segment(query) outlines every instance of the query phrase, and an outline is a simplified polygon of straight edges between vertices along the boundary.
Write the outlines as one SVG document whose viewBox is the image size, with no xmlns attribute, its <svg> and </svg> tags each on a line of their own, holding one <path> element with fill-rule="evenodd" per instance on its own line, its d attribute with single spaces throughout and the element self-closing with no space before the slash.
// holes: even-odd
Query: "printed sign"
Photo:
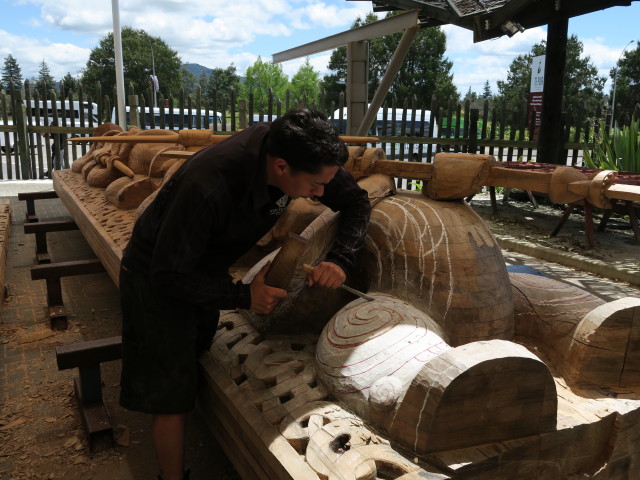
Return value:
<svg viewBox="0 0 640 480">
<path fill-rule="evenodd" d="M 530 88 L 531 93 L 539 92 L 543 92 L 544 88 L 545 57 L 545 55 L 541 55 L 532 58 L 532 66 Z"/>
<path fill-rule="evenodd" d="M 532 57 L 532 64 L 530 88 L 528 107 L 527 124 L 533 141 L 537 141 L 541 117 L 544 83 L 545 59 L 545 55 Z"/>
</svg>

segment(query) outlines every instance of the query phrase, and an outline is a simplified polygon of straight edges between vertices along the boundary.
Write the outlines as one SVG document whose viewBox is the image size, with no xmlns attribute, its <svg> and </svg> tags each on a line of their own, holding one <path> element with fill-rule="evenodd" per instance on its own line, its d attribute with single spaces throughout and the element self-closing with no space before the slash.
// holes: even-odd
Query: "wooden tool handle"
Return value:
<svg viewBox="0 0 640 480">
<path fill-rule="evenodd" d="M 270 268 L 265 278 L 265 284 L 274 287 L 286 289 L 298 268 L 298 261 L 305 255 L 309 248 L 309 240 L 289 231 L 288 236 L 280 250 L 273 260 Z"/>
</svg>

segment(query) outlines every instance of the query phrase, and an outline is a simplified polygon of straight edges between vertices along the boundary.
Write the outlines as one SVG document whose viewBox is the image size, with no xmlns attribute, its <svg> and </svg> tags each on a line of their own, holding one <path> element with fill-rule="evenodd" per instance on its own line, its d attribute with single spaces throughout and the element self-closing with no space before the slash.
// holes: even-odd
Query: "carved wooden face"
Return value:
<svg viewBox="0 0 640 480">
<path fill-rule="evenodd" d="M 307 173 L 302 171 L 294 172 L 284 159 L 277 159 L 274 164 L 276 175 L 277 186 L 286 194 L 293 198 L 304 197 L 302 198 L 321 197 L 324 193 L 324 188 L 334 177 L 339 167 L 335 166 L 324 166 L 320 172 L 316 174 Z"/>
</svg>

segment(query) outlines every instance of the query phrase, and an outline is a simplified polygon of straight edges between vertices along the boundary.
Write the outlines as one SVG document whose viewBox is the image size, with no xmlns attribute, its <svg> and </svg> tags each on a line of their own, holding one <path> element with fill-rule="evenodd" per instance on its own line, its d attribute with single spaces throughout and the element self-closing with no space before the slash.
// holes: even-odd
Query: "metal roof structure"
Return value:
<svg viewBox="0 0 640 480">
<path fill-rule="evenodd" d="M 616 6 L 629 6 L 633 0 L 440 0 L 371 0 L 374 12 L 418 9 L 421 26 L 433 26 L 453 24 L 474 32 L 474 43 L 504 35 L 511 36 L 519 31 L 547 24 L 552 20 L 559 17 L 569 18 Z"/>
</svg>

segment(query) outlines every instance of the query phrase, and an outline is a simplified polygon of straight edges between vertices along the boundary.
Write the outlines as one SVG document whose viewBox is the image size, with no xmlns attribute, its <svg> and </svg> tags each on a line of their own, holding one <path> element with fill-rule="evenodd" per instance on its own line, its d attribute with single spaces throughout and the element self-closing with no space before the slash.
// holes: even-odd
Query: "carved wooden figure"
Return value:
<svg viewBox="0 0 640 480">
<path fill-rule="evenodd" d="M 545 479 L 578 476 L 614 480 L 633 477 L 640 469 L 640 299 L 628 298 L 606 303 L 584 291 L 537 275 L 508 274 L 498 245 L 483 222 L 462 199 L 483 184 L 533 185 L 566 202 L 578 197 L 605 205 L 624 190 L 611 183 L 616 175 L 605 173 L 590 179 L 564 168 L 548 174 L 518 173 L 494 166 L 492 157 L 461 155 L 439 156 L 435 164 L 387 161 L 382 150 L 351 147 L 347 167 L 369 193 L 374 208 L 365 246 L 348 278 L 349 285 L 367 292 L 376 299 L 368 303 L 343 292 L 306 287 L 301 263 L 319 263 L 330 246 L 338 215 L 307 199 L 293 202 L 284 218 L 236 270 L 248 282 L 266 260 L 273 259 L 273 281 L 289 289 L 289 298 L 271 316 L 256 316 L 246 312 L 223 312 L 213 347 L 200 359 L 203 372 L 202 407 L 215 432 L 224 432 L 223 444 L 244 478 L 395 480 L 462 478 L 486 479 L 507 478 Z M 168 136 L 167 145 L 155 134 L 140 135 L 135 145 L 116 129 L 107 133 L 119 140 L 95 145 L 88 155 L 73 163 L 73 171 L 54 172 L 54 187 L 116 283 L 120 257 L 136 218 L 185 159 L 166 155 L 166 148 L 194 150 L 218 140 L 206 132 Z M 397 192 L 388 174 L 428 181 L 423 193 Z M 103 190 L 83 182 L 97 167 L 117 176 Z M 410 462 L 394 445 L 409 453 Z"/>
</svg>

